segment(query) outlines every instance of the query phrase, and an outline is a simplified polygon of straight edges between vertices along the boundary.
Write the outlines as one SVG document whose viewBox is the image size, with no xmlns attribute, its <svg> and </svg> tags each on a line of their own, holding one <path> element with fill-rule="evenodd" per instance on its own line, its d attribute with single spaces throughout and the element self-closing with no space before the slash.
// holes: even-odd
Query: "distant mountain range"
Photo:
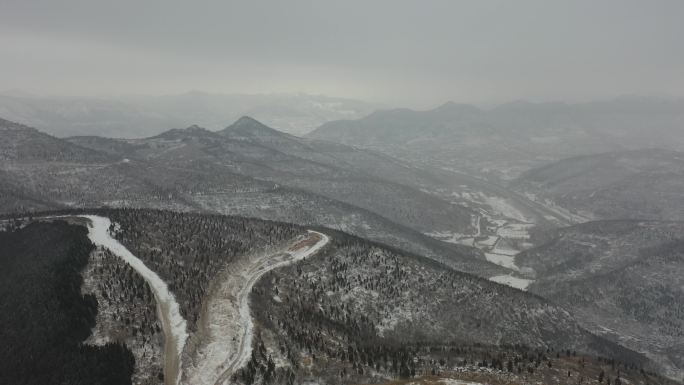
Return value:
<svg viewBox="0 0 684 385">
<path fill-rule="evenodd" d="M 402 109 L 377 111 L 361 119 L 327 122 L 307 136 L 311 138 L 322 139 L 379 150 L 402 159 L 442 168 L 449 168 L 497 179 L 510 179 L 518 176 L 522 171 L 553 161 L 574 156 L 629 149 L 661 147 L 676 150 L 684 150 L 684 100 L 634 97 L 623 97 L 614 100 L 576 104 L 515 102 L 488 109 L 450 102 L 430 111 L 417 111 Z"/>
<path fill-rule="evenodd" d="M 132 96 L 112 98 L 40 97 L 20 92 L 0 92 L 0 117 L 35 127 L 58 137 L 81 135 L 92 135 L 122 138 L 143 137 L 156 135 L 172 127 L 185 127 L 195 124 L 214 130 L 222 129 L 227 122 L 235 120 L 243 115 L 250 115 L 282 131 L 297 134 L 304 134 L 330 120 L 359 118 L 373 111 L 377 106 L 357 100 L 302 94 L 266 94 L 262 95 L 218 94 L 199 92 L 189 92 L 184 94 L 163 96 Z"/>
</svg>

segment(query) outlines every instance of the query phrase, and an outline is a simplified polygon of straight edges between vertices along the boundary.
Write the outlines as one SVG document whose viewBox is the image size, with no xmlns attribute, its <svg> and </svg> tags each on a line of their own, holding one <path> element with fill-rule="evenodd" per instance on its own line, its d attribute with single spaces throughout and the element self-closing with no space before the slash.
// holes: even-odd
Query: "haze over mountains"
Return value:
<svg viewBox="0 0 684 385">
<path fill-rule="evenodd" d="M 538 199 L 550 199 L 562 206 L 589 214 L 598 218 L 613 219 L 641 219 L 684 220 L 684 152 L 653 149 L 614 152 L 569 158 L 527 171 L 518 179 L 514 181 L 515 188 L 533 195 Z"/>
<path fill-rule="evenodd" d="M 35 127 L 55 136 L 94 135 L 121 138 L 136 138 L 156 135 L 173 127 L 187 127 L 195 124 L 211 130 L 218 130 L 243 115 L 249 115 L 283 131 L 296 134 L 304 134 L 331 120 L 359 118 L 373 111 L 377 107 L 370 103 L 349 99 L 303 94 L 266 94 L 260 95 L 238 94 L 220 94 L 195 91 L 176 95 L 156 96 L 84 97 L 54 97 L 36 96 L 19 91 L 7 91 L 0 94 L 0 117 Z"/>
<path fill-rule="evenodd" d="M 684 150 L 684 137 L 680 134 L 684 121 L 684 100 L 640 97 L 623 97 L 618 99 L 577 104 L 514 102 L 487 109 L 450 102 L 429 111 L 417 111 L 406 109 L 381 110 L 360 119 L 326 123 L 307 136 L 312 138 L 323 139 L 379 150 L 403 159 L 442 168 L 451 168 L 495 179 L 511 179 L 528 169 L 552 161 L 574 156 L 631 149 L 660 147 L 675 150 Z"/>
</svg>

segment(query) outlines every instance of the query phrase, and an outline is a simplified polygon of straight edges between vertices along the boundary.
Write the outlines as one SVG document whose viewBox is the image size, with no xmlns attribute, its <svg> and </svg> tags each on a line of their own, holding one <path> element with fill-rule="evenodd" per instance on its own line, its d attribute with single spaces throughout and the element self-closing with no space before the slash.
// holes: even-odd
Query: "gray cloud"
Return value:
<svg viewBox="0 0 684 385">
<path fill-rule="evenodd" d="M 627 93 L 684 94 L 684 30 L 682 1 L 583 0 L 465 1 L 201 1 L 76 1 L 1 0 L 0 5 L 0 88 L 18 88 L 40 93 L 65 94 L 174 93 L 196 88 L 214 92 L 311 92 L 368 99 L 393 104 L 427 106 L 450 98 L 459 101 L 505 100 L 515 98 L 548 99 L 586 99 Z"/>
</svg>

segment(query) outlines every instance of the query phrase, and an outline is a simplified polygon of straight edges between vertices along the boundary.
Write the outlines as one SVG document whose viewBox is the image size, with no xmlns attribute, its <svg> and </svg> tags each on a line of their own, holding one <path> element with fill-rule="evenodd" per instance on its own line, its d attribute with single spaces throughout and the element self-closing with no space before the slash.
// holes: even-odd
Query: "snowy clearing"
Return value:
<svg viewBox="0 0 684 385">
<path fill-rule="evenodd" d="M 457 379 L 447 378 L 442 378 L 437 380 L 425 380 L 417 382 L 410 382 L 405 385 L 414 385 L 431 384 L 438 385 L 436 384 L 447 385 L 484 385 L 478 382 L 466 381 Z"/>
<path fill-rule="evenodd" d="M 484 199 L 485 203 L 491 207 L 494 212 L 498 213 L 502 216 L 507 218 L 511 218 L 517 220 L 521 222 L 528 222 L 531 220 L 525 216 L 525 215 L 506 199 L 504 198 L 493 196 L 487 196 L 483 194 Z"/>
<path fill-rule="evenodd" d="M 515 255 L 504 254 L 492 253 L 485 253 L 485 256 L 488 261 L 512 270 L 519 271 L 518 267 L 515 263 Z"/>
<path fill-rule="evenodd" d="M 255 283 L 265 274 L 273 269 L 287 265 L 315 254 L 329 242 L 329 236 L 318 232 L 309 231 L 309 236 L 279 250 L 272 250 L 244 258 L 220 274 L 203 310 L 197 336 L 192 338 L 187 350 L 183 370 L 182 383 L 204 385 L 217 384 L 228 384 L 234 372 L 249 363 L 252 352 L 253 322 L 249 306 L 249 296 Z"/>
<path fill-rule="evenodd" d="M 88 229 L 88 237 L 96 245 L 108 249 L 127 263 L 141 275 L 149 285 L 155 297 L 165 337 L 165 363 L 164 367 L 166 384 L 180 384 L 179 371 L 181 362 L 181 354 L 188 336 L 186 322 L 180 313 L 179 306 L 174 296 L 169 290 L 167 284 L 154 272 L 147 267 L 141 260 L 136 257 L 124 246 L 108 234 L 111 223 L 109 218 L 91 215 L 78 216 L 89 220 Z"/>
<path fill-rule="evenodd" d="M 526 290 L 529 285 L 535 281 L 533 280 L 525 279 L 521 278 L 511 275 L 501 275 L 497 276 L 489 277 L 489 280 L 495 282 L 506 285 L 523 290 Z"/>
<path fill-rule="evenodd" d="M 542 206 L 549 211 L 564 219 L 572 224 L 582 223 L 598 219 L 592 213 L 586 212 L 580 212 L 574 213 L 567 209 L 560 206 L 548 198 L 543 199 L 532 193 L 527 192 L 523 195 L 528 199 Z M 557 220 L 552 215 L 549 220 Z"/>
<path fill-rule="evenodd" d="M 451 379 L 445 378 L 446 379 L 441 379 L 440 382 L 441 383 L 445 385 L 481 385 L 480 383 L 464 381 L 455 379 Z"/>
<path fill-rule="evenodd" d="M 535 226 L 531 223 L 508 223 L 497 229 L 497 235 L 504 238 L 513 239 L 529 239 L 530 237 L 529 231 Z"/>
</svg>

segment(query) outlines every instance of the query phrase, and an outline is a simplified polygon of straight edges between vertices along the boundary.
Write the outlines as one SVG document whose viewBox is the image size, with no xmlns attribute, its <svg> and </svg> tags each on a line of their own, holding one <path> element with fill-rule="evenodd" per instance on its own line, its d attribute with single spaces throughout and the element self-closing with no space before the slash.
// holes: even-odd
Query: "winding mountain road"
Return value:
<svg viewBox="0 0 684 385">
<path fill-rule="evenodd" d="M 217 277 L 205 300 L 205 304 L 200 319 L 197 332 L 186 350 L 183 363 L 181 384 L 221 385 L 230 383 L 231 378 L 237 370 L 247 365 L 251 358 L 254 327 L 249 304 L 250 294 L 253 287 L 263 275 L 277 268 L 288 265 L 318 253 L 331 239 L 325 234 L 314 231 L 308 231 L 307 235 L 299 238 L 281 248 L 245 256 L 231 265 Z"/>
<path fill-rule="evenodd" d="M 253 323 L 249 307 L 249 296 L 255 283 L 266 273 L 277 268 L 293 263 L 315 254 L 329 242 L 330 238 L 326 235 L 322 233 L 310 230 L 308 232 L 310 236 L 309 241 L 316 241 L 312 246 L 305 243 L 301 243 L 301 247 L 297 247 L 293 250 L 288 250 L 283 253 L 283 258 L 264 258 L 259 260 L 248 269 L 247 274 L 248 278 L 246 284 L 242 286 L 237 297 L 237 309 L 239 313 L 239 318 L 243 326 L 241 335 L 237 335 L 235 353 L 232 358 L 228 361 L 224 372 L 214 384 L 219 385 L 227 384 L 230 378 L 236 370 L 245 366 L 251 359 L 253 330 Z"/>
<path fill-rule="evenodd" d="M 88 236 L 92 243 L 107 249 L 126 262 L 142 276 L 149 285 L 156 299 L 157 309 L 165 336 L 164 357 L 164 376 L 166 385 L 180 385 L 181 352 L 182 354 L 188 336 L 186 320 L 181 315 L 178 303 L 165 282 L 154 272 L 147 267 L 141 260 L 136 257 L 124 246 L 110 235 L 109 230 L 111 223 L 110 218 L 92 215 L 81 215 L 77 217 L 88 219 Z"/>
</svg>

